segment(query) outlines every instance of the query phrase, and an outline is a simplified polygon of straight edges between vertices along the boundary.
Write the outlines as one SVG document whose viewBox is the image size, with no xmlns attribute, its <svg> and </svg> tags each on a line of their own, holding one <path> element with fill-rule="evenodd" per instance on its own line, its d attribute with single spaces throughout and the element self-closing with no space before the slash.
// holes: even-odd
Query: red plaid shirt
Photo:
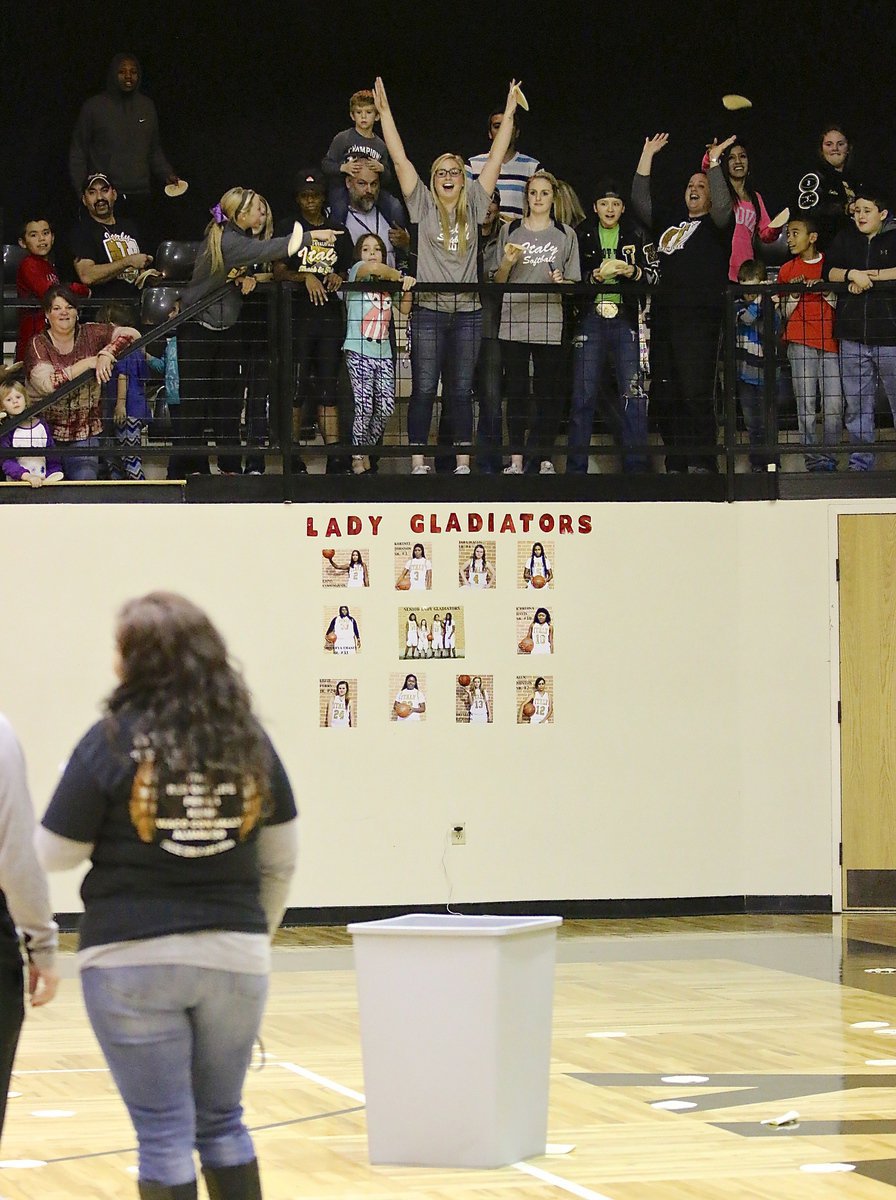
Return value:
<svg viewBox="0 0 896 1200">
<path fill-rule="evenodd" d="M 78 324 L 72 351 L 61 353 L 53 343 L 48 329 L 35 336 L 28 345 L 25 357 L 25 365 L 31 389 L 40 396 L 49 395 L 72 377 L 70 368 L 84 359 L 95 357 L 101 349 L 108 348 L 117 356 L 128 345 L 139 337 L 138 330 L 126 327 L 115 327 L 106 323 Z M 42 414 L 50 427 L 55 442 L 64 443 L 83 440 L 101 433 L 101 389 L 94 376 L 84 385 L 58 403 L 47 408 Z"/>
</svg>

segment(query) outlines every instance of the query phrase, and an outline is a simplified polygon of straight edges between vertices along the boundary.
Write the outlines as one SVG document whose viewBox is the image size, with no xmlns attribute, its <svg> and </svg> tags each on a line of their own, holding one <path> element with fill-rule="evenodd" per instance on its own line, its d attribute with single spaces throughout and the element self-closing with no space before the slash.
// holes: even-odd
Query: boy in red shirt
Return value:
<svg viewBox="0 0 896 1200">
<path fill-rule="evenodd" d="M 798 295 L 781 295 L 781 313 L 786 322 L 783 335 L 791 367 L 793 387 L 797 403 L 799 430 L 803 443 L 808 446 L 817 444 L 816 415 L 816 393 L 821 392 L 824 446 L 836 446 L 841 440 L 843 424 L 843 397 L 837 343 L 833 335 L 834 297 L 819 290 Z M 817 248 L 818 228 L 813 217 L 801 216 L 788 222 L 786 236 L 792 259 L 781 266 L 778 276 L 779 284 L 799 283 L 814 284 L 822 280 L 824 256 Z M 837 469 L 837 460 L 833 453 L 812 453 L 804 455 L 807 471 L 833 471 Z"/>
<path fill-rule="evenodd" d="M 17 295 L 21 299 L 34 302 L 33 306 L 19 309 L 19 331 L 16 352 L 16 361 L 22 361 L 28 344 L 34 335 L 43 331 L 46 323 L 41 303 L 43 296 L 50 287 L 60 282 L 50 257 L 54 242 L 54 234 L 50 224 L 44 217 L 36 217 L 27 220 L 23 225 L 18 244 L 29 252 L 19 265 L 16 278 Z M 72 292 L 86 297 L 90 295 L 90 289 L 79 283 L 70 284 Z"/>
</svg>

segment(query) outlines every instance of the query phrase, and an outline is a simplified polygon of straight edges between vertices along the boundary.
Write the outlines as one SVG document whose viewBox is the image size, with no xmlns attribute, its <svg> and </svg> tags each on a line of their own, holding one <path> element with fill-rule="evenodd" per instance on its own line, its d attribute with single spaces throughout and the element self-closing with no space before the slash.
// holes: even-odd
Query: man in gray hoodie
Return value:
<svg viewBox="0 0 896 1200">
<path fill-rule="evenodd" d="M 174 184 L 179 181 L 161 146 L 156 108 L 152 100 L 140 91 L 142 72 L 139 62 L 133 54 L 119 54 L 111 61 L 105 91 L 88 99 L 82 107 L 72 137 L 69 155 L 69 169 L 73 187 L 80 194 L 83 179 L 89 174 L 102 172 L 114 178 L 128 217 L 137 220 L 146 237 L 154 222 L 147 220 L 153 177 L 165 184 Z"/>
<path fill-rule="evenodd" d="M 53 920 L 46 877 L 38 864 L 32 843 L 35 819 L 26 779 L 24 757 L 12 727 L 0 713 L 0 1135 L 2 1129 L 13 1062 L 24 1015 L 22 942 L 28 953 L 28 989 L 32 1006 L 41 1006 L 53 998 L 58 982 L 55 966 L 57 927 Z"/>
</svg>

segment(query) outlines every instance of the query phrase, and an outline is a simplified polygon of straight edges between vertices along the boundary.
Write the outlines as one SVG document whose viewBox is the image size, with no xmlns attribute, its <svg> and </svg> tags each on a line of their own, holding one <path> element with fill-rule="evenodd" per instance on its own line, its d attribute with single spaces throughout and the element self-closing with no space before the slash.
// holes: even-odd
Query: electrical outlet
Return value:
<svg viewBox="0 0 896 1200">
<path fill-rule="evenodd" d="M 450 829 L 450 840 L 452 845 L 457 846 L 462 846 L 466 844 L 466 833 L 465 824 L 461 823 L 457 823 Z"/>
</svg>

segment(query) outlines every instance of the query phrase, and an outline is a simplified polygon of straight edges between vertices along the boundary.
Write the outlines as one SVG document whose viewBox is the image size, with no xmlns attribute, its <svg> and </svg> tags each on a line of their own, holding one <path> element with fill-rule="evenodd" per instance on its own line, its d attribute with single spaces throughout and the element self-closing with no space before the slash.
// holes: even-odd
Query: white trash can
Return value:
<svg viewBox="0 0 896 1200">
<path fill-rule="evenodd" d="M 357 977 L 370 1162 L 425 1166 L 493 1168 L 545 1153 L 556 935 L 561 918 L 410 914 L 396 918 L 351 924 Z"/>
</svg>

